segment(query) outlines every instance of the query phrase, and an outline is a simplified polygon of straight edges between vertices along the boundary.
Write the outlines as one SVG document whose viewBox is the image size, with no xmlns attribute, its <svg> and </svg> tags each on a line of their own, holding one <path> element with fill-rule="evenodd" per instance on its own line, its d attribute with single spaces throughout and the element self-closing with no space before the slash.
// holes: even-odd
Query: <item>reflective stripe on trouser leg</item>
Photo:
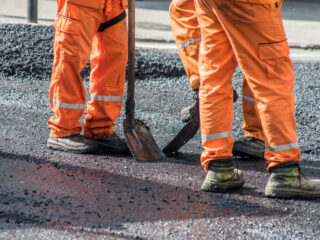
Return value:
<svg viewBox="0 0 320 240">
<path fill-rule="evenodd" d="M 81 125 L 79 121 L 84 112 L 84 108 L 73 108 L 71 104 L 86 104 L 85 91 L 80 74 L 81 69 L 87 64 L 91 50 L 91 44 L 96 30 L 100 24 L 99 20 L 102 14 L 101 10 L 92 11 L 92 9 L 74 4 L 68 4 L 67 1 L 59 0 L 57 16 L 54 24 L 55 32 L 53 51 L 54 51 L 54 57 L 51 80 L 50 86 L 49 97 L 54 104 L 49 104 L 55 115 L 49 119 L 48 124 L 51 129 L 50 137 L 61 137 L 80 133 L 81 129 Z M 82 4 L 96 4 L 92 2 Z"/>
<path fill-rule="evenodd" d="M 70 121 L 70 119 L 77 119 L 83 115 L 85 111 L 85 104 L 77 104 L 65 103 L 54 100 L 50 100 L 50 107 L 55 114 L 55 116 L 53 116 L 49 119 L 48 124 L 51 129 L 50 136 L 53 137 L 60 137 L 67 136 L 75 134 L 79 134 L 81 131 L 81 125 L 79 121 Z"/>
<path fill-rule="evenodd" d="M 261 140 L 264 141 L 264 138 L 260 119 L 258 114 L 257 113 L 256 103 L 252 93 L 244 76 L 243 78 L 242 93 L 243 94 L 242 105 L 243 118 L 244 122 L 242 128 L 246 137 L 253 137 Z"/>
<path fill-rule="evenodd" d="M 300 157 L 300 150 L 299 146 L 297 142 L 293 142 L 293 143 L 275 146 L 271 146 L 266 143 L 266 149 L 265 157 L 267 160 L 266 165 L 266 169 L 268 170 L 272 167 L 276 166 L 279 164 L 291 161 L 295 161 L 300 162 L 301 158 L 294 159 L 290 159 L 290 157 L 294 154 L 295 154 Z"/>
<path fill-rule="evenodd" d="M 202 144 L 204 148 L 204 150 L 201 155 L 201 163 L 205 170 L 206 171 L 208 171 L 208 169 L 210 161 L 212 161 L 216 159 L 223 159 L 231 157 L 232 155 L 231 150 L 232 152 L 233 140 L 233 133 L 232 131 L 228 131 L 226 132 L 211 134 L 201 135 L 202 140 Z"/>
<path fill-rule="evenodd" d="M 198 67 L 199 46 L 201 39 L 200 35 L 200 31 L 195 13 L 194 2 L 193 0 L 176 0 L 171 2 L 169 10 L 170 20 L 172 29 L 176 44 L 179 50 L 179 54 L 190 83 L 190 85 L 193 90 L 199 90 L 200 81 Z"/>
<path fill-rule="evenodd" d="M 187 48 L 189 46 L 193 45 L 197 43 L 200 43 L 201 41 L 201 37 L 195 37 L 197 38 L 193 38 L 189 40 L 188 40 L 185 42 L 179 45 L 177 45 L 178 50 L 185 48 Z"/>
<path fill-rule="evenodd" d="M 91 65 L 90 88 L 91 100 L 87 105 L 87 112 L 88 114 L 84 122 L 84 137 L 91 138 L 99 139 L 110 135 L 114 132 L 112 128 L 120 115 L 124 93 L 125 77 L 125 67 L 127 60 L 128 47 L 127 32 L 127 27 L 126 18 L 111 27 L 106 29 L 102 32 L 97 33 L 93 43 L 93 48 L 91 58 Z M 108 21 L 108 19 L 118 15 L 123 11 L 120 5 L 113 4 L 110 16 L 108 16 L 102 21 Z"/>
<path fill-rule="evenodd" d="M 289 49 L 281 18 L 281 6 L 273 4 L 259 4 L 249 5 L 242 2 L 234 1 L 226 1 L 218 0 L 214 1 L 202 0 L 195 0 L 199 7 L 197 7 L 197 16 L 204 15 L 204 26 L 207 26 L 206 34 L 210 35 L 216 31 L 216 29 L 211 28 L 206 21 L 213 13 L 217 16 L 227 34 L 240 66 L 246 77 L 249 86 L 257 103 L 258 113 L 260 117 L 265 140 L 269 146 L 280 146 L 290 144 L 297 142 L 295 117 L 294 113 L 295 103 L 293 90 L 294 86 L 294 78 L 293 65 L 289 55 Z M 299 147 L 281 151 L 270 151 L 267 147 L 265 155 L 267 162 L 267 170 L 272 166 L 290 161 L 301 161 L 300 152 Z M 204 39 L 203 32 L 202 33 L 202 39 Z"/>
</svg>

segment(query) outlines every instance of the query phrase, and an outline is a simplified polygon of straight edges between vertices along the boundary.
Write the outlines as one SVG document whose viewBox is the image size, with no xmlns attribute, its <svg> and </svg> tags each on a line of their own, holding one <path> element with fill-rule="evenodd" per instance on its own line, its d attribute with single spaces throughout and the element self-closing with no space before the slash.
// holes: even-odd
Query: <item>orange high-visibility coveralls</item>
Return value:
<svg viewBox="0 0 320 240">
<path fill-rule="evenodd" d="M 191 88 L 194 90 L 198 90 L 200 85 L 200 80 L 198 66 L 199 49 L 200 45 L 201 37 L 200 29 L 196 15 L 194 3 L 194 0 L 173 0 L 170 5 L 169 10 L 170 20 L 175 41 L 179 50 L 179 54 L 190 82 Z M 264 141 L 261 124 L 257 114 L 256 113 L 256 106 L 254 98 L 245 78 L 243 78 L 242 94 L 243 93 L 242 103 L 244 123 L 242 129 L 244 132 L 245 136 L 254 137 L 263 141 Z"/>
<path fill-rule="evenodd" d="M 232 77 L 238 62 L 243 72 L 252 95 L 252 99 L 256 104 L 258 116 L 260 118 L 266 145 L 265 155 L 267 170 L 281 163 L 292 161 L 301 161 L 300 152 L 296 135 L 294 88 L 294 74 L 292 61 L 289 57 L 289 49 L 281 17 L 281 8 L 282 2 L 275 0 L 195 0 L 196 13 L 201 31 L 202 38 L 200 48 L 199 70 L 200 74 L 200 120 L 202 141 L 204 149 L 201 158 L 202 165 L 207 170 L 210 161 L 217 159 L 224 159 L 232 156 L 233 137 L 232 130 L 233 112 L 232 89 Z"/>
<path fill-rule="evenodd" d="M 49 119 L 48 124 L 51 129 L 50 137 L 62 137 L 80 133 L 82 128 L 79 120 L 84 113 L 87 105 L 87 113 L 83 126 L 83 135 L 87 138 L 102 138 L 113 134 L 114 123 L 120 114 L 124 92 L 125 72 L 125 67 L 127 60 L 127 24 L 125 19 L 126 15 L 127 2 L 123 0 L 57 0 L 58 10 L 54 26 L 55 30 L 54 47 L 54 58 L 49 96 L 50 100 L 50 107 L 56 115 Z M 81 79 L 80 72 L 86 65 L 90 57 L 91 63 L 90 86 L 90 100 L 86 105 L 86 93 Z"/>
</svg>

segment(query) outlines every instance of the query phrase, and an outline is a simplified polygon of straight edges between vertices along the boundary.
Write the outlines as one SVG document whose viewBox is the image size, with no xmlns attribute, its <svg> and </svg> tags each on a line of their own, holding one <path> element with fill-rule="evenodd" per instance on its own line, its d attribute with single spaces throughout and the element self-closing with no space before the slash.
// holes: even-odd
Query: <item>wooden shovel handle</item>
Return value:
<svg viewBox="0 0 320 240">
<path fill-rule="evenodd" d="M 134 122 L 134 109 L 135 101 L 134 103 L 135 85 L 135 0 L 129 0 L 128 3 L 128 23 L 129 27 L 128 36 L 128 80 L 127 89 L 126 110 L 126 116 L 128 120 L 129 125 L 133 126 Z"/>
</svg>

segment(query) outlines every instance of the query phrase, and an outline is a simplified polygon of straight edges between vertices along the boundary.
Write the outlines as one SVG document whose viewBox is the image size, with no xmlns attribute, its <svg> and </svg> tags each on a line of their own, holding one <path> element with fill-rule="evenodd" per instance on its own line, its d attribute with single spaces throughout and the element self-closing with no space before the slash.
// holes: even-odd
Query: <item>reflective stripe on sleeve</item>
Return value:
<svg viewBox="0 0 320 240">
<path fill-rule="evenodd" d="M 95 95 L 91 95 L 91 99 L 93 100 L 100 101 L 123 101 L 123 97 L 119 96 L 111 96 Z"/>
<path fill-rule="evenodd" d="M 50 100 L 50 104 L 53 104 L 57 106 L 62 108 L 75 109 L 83 109 L 85 108 L 85 104 L 73 104 L 65 103 L 54 100 Z"/>
<path fill-rule="evenodd" d="M 254 98 L 244 95 L 243 94 L 243 99 L 244 99 L 251 102 L 255 102 Z"/>
<path fill-rule="evenodd" d="M 224 138 L 231 136 L 233 136 L 233 132 L 232 131 L 228 131 L 228 132 L 219 133 L 215 134 L 203 135 L 201 137 L 203 142 L 209 140 Z"/>
<path fill-rule="evenodd" d="M 201 37 L 198 37 L 191 39 L 177 46 L 178 50 L 179 50 L 186 47 L 191 45 L 193 44 L 201 41 Z"/>
<path fill-rule="evenodd" d="M 288 144 L 277 146 L 270 146 L 266 145 L 270 151 L 281 151 L 293 149 L 299 147 L 298 143 L 296 142 L 294 143 Z"/>
</svg>

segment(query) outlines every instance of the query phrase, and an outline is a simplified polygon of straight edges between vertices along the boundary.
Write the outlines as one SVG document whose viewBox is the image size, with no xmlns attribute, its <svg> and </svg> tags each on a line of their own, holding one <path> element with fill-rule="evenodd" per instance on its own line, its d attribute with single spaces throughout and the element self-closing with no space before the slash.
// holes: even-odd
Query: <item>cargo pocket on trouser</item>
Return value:
<svg viewBox="0 0 320 240">
<path fill-rule="evenodd" d="M 259 58 L 264 62 L 267 69 L 267 78 L 269 83 L 273 83 L 275 80 L 274 84 L 280 85 L 284 86 L 289 87 L 293 81 L 294 75 L 292 62 L 289 56 L 290 51 L 286 40 L 281 40 L 283 41 L 273 42 L 259 43 Z"/>
<path fill-rule="evenodd" d="M 79 34 L 81 26 L 81 24 L 79 20 L 59 15 L 56 18 L 54 25 L 55 31 L 55 37 L 54 44 L 56 49 L 54 50 L 59 54 L 60 54 L 64 61 L 71 62 L 78 62 L 79 42 Z"/>
</svg>

